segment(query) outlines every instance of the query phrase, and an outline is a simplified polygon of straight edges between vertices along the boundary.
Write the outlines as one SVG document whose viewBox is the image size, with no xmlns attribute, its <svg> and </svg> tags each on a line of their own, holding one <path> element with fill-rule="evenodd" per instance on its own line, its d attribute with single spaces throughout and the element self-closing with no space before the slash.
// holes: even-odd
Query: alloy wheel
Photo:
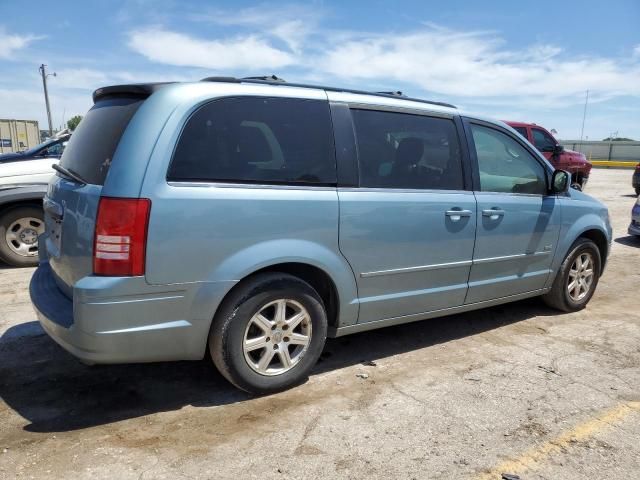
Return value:
<svg viewBox="0 0 640 480">
<path fill-rule="evenodd" d="M 591 289 L 594 278 L 594 262 L 592 254 L 587 252 L 583 252 L 576 257 L 569 271 L 567 286 L 567 291 L 570 297 L 573 301 L 578 302 L 587 296 Z"/>
<path fill-rule="evenodd" d="M 244 356 L 250 368 L 259 374 L 269 376 L 280 375 L 287 372 L 300 362 L 307 351 L 311 341 L 312 325 L 309 313 L 300 303 L 290 299 L 279 299 L 270 302 L 259 308 L 258 312 L 251 318 L 245 330 L 243 345 Z"/>
</svg>

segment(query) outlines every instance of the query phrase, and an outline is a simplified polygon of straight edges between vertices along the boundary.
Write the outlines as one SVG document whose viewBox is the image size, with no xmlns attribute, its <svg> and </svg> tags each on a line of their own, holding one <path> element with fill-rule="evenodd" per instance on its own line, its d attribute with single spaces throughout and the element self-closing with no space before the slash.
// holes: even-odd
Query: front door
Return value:
<svg viewBox="0 0 640 480">
<path fill-rule="evenodd" d="M 508 131 L 482 124 L 469 123 L 472 140 L 471 151 L 475 153 L 477 169 L 474 188 L 477 201 L 477 213 L 478 221 L 476 242 L 469 282 L 469 289 L 465 302 L 469 304 L 538 290 L 543 288 L 550 272 L 551 264 L 558 240 L 560 225 L 560 206 L 555 196 L 548 195 L 547 168 L 540 159 Z"/>
<path fill-rule="evenodd" d="M 462 152 L 456 127 L 452 118 L 365 109 L 351 109 L 357 142 L 359 162 L 359 186 L 354 188 L 340 188 L 338 192 L 340 205 L 340 249 L 353 268 L 357 281 L 360 306 L 359 323 L 417 314 L 463 305 L 472 258 L 476 224 L 476 202 L 472 191 L 465 191 L 462 170 Z"/>
</svg>

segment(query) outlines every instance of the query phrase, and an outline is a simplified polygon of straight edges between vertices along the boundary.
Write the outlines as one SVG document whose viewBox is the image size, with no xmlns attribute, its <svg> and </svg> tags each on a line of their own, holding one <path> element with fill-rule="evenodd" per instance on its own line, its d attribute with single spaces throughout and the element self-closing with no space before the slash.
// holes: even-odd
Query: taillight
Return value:
<svg viewBox="0 0 640 480">
<path fill-rule="evenodd" d="M 99 202 L 94 239 L 93 269 L 95 275 L 116 276 L 139 276 L 145 274 L 145 253 L 148 222 L 151 203 L 150 199 L 135 199 L 102 197 Z"/>
</svg>

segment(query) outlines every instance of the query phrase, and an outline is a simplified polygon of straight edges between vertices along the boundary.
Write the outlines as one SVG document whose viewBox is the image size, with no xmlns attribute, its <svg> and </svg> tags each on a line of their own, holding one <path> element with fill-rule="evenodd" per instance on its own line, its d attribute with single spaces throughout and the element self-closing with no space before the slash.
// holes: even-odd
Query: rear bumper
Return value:
<svg viewBox="0 0 640 480">
<path fill-rule="evenodd" d="M 30 285 L 30 296 L 39 321 L 46 332 L 62 347 L 86 363 L 128 363 L 201 359 L 205 353 L 210 324 L 217 305 L 235 282 L 200 283 L 156 286 L 147 284 L 144 277 L 84 277 L 73 288 L 73 300 L 64 295 L 56 284 L 54 274 L 48 262 L 42 262 L 34 273 Z"/>
</svg>

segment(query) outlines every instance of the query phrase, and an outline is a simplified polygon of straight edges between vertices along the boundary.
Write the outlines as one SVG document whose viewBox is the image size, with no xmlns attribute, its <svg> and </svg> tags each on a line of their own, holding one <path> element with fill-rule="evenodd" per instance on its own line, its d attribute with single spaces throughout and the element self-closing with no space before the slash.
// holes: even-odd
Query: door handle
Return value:
<svg viewBox="0 0 640 480">
<path fill-rule="evenodd" d="M 458 221 L 463 217 L 469 217 L 472 215 L 472 211 L 468 210 L 461 210 L 451 209 L 453 210 L 448 210 L 444 213 L 448 217 L 453 221 Z"/>
<path fill-rule="evenodd" d="M 500 217 L 505 215 L 505 211 L 501 209 L 493 208 L 495 209 L 486 209 L 482 211 L 483 218 L 484 217 L 488 217 L 493 220 L 495 220 L 499 218 Z"/>
</svg>

